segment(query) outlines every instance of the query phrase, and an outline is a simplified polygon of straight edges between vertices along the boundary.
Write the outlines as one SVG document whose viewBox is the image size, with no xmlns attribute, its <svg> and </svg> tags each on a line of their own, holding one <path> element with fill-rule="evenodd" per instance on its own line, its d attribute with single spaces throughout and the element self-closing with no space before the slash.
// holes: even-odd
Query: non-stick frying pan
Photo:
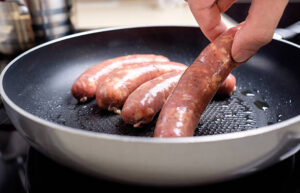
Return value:
<svg viewBox="0 0 300 193">
<path fill-rule="evenodd" d="M 137 27 L 100 30 L 77 34 L 49 42 L 25 52 L 10 63 L 2 73 L 0 90 L 7 113 L 16 128 L 34 147 L 48 156 L 66 165 L 90 174 L 125 182 L 156 185 L 188 185 L 215 182 L 241 176 L 262 169 L 288 157 L 299 149 L 300 129 L 300 66 L 300 48 L 295 45 L 282 41 L 274 40 L 262 49 L 252 58 L 233 72 L 237 79 L 237 90 L 231 98 L 215 97 L 206 110 L 200 121 L 194 137 L 163 139 L 151 138 L 155 122 L 141 129 L 135 129 L 125 124 L 119 116 L 98 109 L 94 101 L 79 105 L 70 92 L 73 81 L 87 68 L 103 60 L 123 55 L 138 53 L 162 54 L 174 61 L 191 64 L 208 42 L 197 27 L 159 26 L 161 27 Z"/>
</svg>

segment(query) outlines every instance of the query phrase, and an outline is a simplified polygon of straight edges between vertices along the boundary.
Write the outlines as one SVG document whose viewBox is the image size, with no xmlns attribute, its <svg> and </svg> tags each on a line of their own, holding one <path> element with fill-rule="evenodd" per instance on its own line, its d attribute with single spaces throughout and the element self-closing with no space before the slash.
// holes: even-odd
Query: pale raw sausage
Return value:
<svg viewBox="0 0 300 193">
<path fill-rule="evenodd" d="M 132 64 L 142 63 L 149 62 L 167 62 L 170 60 L 163 56 L 158 55 L 146 54 L 135 54 L 133 55 L 128 55 L 106 60 L 98 64 L 91 67 L 81 74 L 76 80 L 72 86 L 71 90 L 74 97 L 78 99 L 80 102 L 84 102 L 91 98 L 93 98 L 95 95 L 97 85 L 105 79 L 110 73 L 116 69 L 119 69 Z"/>
<path fill-rule="evenodd" d="M 103 83 L 99 84 L 96 93 L 96 101 L 100 109 L 108 109 L 109 111 L 113 111 L 117 113 L 120 113 L 119 107 L 121 107 L 131 92 L 132 92 L 139 86 L 145 82 L 157 77 L 163 74 L 174 71 L 182 71 L 186 69 L 186 65 L 180 63 L 172 62 L 152 62 L 148 63 L 145 63 L 133 65 L 117 70 L 116 70 L 109 75 Z"/>
</svg>

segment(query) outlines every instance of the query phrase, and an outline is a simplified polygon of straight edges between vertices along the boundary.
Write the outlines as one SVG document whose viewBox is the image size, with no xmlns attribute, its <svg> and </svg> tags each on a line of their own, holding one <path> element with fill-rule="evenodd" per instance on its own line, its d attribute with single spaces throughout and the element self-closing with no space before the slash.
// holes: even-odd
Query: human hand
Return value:
<svg viewBox="0 0 300 193">
<path fill-rule="evenodd" d="M 240 29 L 235 35 L 231 51 L 233 59 L 237 62 L 244 62 L 256 53 L 259 48 L 271 41 L 275 30 L 286 6 L 289 0 L 252 0 L 251 6 L 247 17 Z M 190 8 L 204 35 L 211 41 L 213 40 L 226 30 L 226 27 L 221 20 L 221 14 L 231 7 L 231 5 L 237 0 L 186 0 L 188 3 Z"/>
</svg>

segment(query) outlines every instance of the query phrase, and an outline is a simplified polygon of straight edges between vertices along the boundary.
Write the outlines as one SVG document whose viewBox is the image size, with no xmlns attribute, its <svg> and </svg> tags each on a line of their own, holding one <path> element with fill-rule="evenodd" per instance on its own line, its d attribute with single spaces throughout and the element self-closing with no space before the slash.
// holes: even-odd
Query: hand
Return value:
<svg viewBox="0 0 300 193">
<path fill-rule="evenodd" d="M 256 53 L 259 48 L 271 41 L 275 30 L 286 6 L 289 0 L 252 0 L 251 6 L 247 17 L 240 29 L 235 36 L 231 51 L 233 59 L 237 62 L 244 62 Z M 226 26 L 222 23 L 220 14 L 224 12 L 231 7 L 231 5 L 237 0 L 187 0 L 190 8 L 204 35 L 211 41 L 213 40 L 226 30 Z"/>
</svg>

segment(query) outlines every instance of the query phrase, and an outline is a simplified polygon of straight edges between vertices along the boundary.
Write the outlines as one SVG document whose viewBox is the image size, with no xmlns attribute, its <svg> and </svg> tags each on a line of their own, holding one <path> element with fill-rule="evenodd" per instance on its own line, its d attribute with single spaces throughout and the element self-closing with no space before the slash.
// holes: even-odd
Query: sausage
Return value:
<svg viewBox="0 0 300 193">
<path fill-rule="evenodd" d="M 233 74 L 230 73 L 221 85 L 219 89 L 217 90 L 217 94 L 231 96 L 236 89 L 236 79 Z"/>
<path fill-rule="evenodd" d="M 169 72 L 171 73 L 164 74 L 156 78 L 145 83 L 140 86 L 129 95 L 124 105 L 121 113 L 123 121 L 128 124 L 131 124 L 135 127 L 139 127 L 143 124 L 147 124 L 151 122 L 156 114 L 161 108 L 167 99 L 167 98 L 177 84 L 183 72 Z M 233 74 L 229 74 L 228 76 L 221 85 L 216 94 L 231 96 L 235 89 L 236 80 Z"/>
<path fill-rule="evenodd" d="M 154 137 L 176 137 L 193 136 L 194 132 L 202 113 L 205 109 L 215 94 L 222 82 L 237 65 L 233 60 L 231 56 L 231 49 L 234 36 L 238 28 L 235 27 L 228 30 L 222 34 L 206 47 L 187 70 L 184 73 L 181 77 L 177 85 L 163 106 L 157 121 L 154 133 Z"/>
<path fill-rule="evenodd" d="M 171 73 L 164 74 L 156 78 L 145 83 L 140 86 L 129 95 L 122 109 L 121 115 L 124 122 L 128 124 L 131 124 L 135 127 L 139 127 L 143 124 L 147 124 L 151 122 L 158 111 L 160 110 L 170 94 L 177 84 L 183 72 L 169 72 Z M 231 96 L 235 89 L 236 79 L 231 73 L 222 84 L 217 92 L 219 94 Z"/>
<path fill-rule="evenodd" d="M 160 62 L 162 63 L 154 62 L 146 63 L 132 65 L 128 66 L 128 67 L 113 71 L 107 78 L 103 83 L 99 84 L 96 93 L 96 101 L 100 109 L 107 109 L 116 113 L 120 114 L 119 106 L 121 107 L 131 92 L 133 91 L 139 86 L 145 82 L 151 80 L 156 77 L 165 73 L 176 71 L 182 71 L 186 69 L 186 65 L 180 63 L 172 62 Z"/>
<path fill-rule="evenodd" d="M 80 102 L 84 102 L 91 98 L 95 96 L 96 89 L 98 84 L 104 80 L 112 71 L 116 69 L 123 68 L 128 65 L 139 63 L 150 62 L 167 62 L 170 60 L 163 56 L 158 55 L 146 54 L 133 54 L 135 55 L 130 55 L 118 57 L 111 59 L 106 60 L 97 64 L 91 67 L 81 74 L 76 80 L 73 84 L 71 89 L 73 96 L 79 100 Z"/>
<path fill-rule="evenodd" d="M 160 110 L 170 93 L 174 88 L 183 72 L 184 71 L 178 71 L 180 72 L 175 71 L 175 72 L 166 73 L 158 77 L 143 84 L 130 94 L 125 103 L 122 109 L 122 113 L 121 114 L 123 119 L 125 123 L 134 125 L 134 127 L 139 127 L 143 124 L 147 124 L 147 123 L 151 122 L 156 113 Z"/>
</svg>

